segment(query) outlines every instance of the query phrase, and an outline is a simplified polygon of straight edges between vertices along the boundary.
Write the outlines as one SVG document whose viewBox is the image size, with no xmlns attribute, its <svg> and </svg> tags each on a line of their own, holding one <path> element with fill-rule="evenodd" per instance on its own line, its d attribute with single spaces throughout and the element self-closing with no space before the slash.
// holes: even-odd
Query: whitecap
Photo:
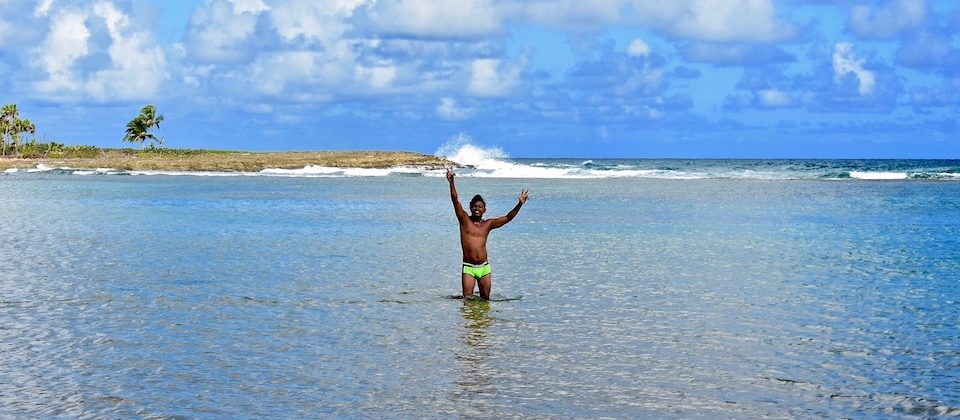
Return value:
<svg viewBox="0 0 960 420">
<path fill-rule="evenodd" d="M 852 178 L 864 180 L 900 180 L 908 178 L 908 174 L 901 172 L 872 172 L 850 171 L 850 177 Z"/>
</svg>

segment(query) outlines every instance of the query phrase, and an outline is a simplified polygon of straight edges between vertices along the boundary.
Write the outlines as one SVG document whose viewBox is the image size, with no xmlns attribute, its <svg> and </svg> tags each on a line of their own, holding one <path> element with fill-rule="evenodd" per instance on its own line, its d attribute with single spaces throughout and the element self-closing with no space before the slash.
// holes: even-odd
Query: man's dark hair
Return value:
<svg viewBox="0 0 960 420">
<path fill-rule="evenodd" d="M 485 202 L 483 198 L 478 194 L 473 197 L 470 203 L 470 205 L 472 205 L 477 202 L 481 202 L 485 204 Z"/>
</svg>

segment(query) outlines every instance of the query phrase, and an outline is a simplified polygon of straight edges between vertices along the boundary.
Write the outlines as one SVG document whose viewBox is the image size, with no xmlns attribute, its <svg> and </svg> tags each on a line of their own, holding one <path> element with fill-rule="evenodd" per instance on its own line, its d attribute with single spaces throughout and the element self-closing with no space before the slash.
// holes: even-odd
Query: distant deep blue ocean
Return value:
<svg viewBox="0 0 960 420">
<path fill-rule="evenodd" d="M 530 189 L 530 200 L 515 220 L 490 236 L 494 297 L 523 297 L 508 303 L 458 300 L 460 254 L 456 223 L 442 171 L 413 168 L 370 170 L 311 167 L 255 173 L 131 173 L 104 168 L 93 172 L 54 167 L 0 174 L 0 418 L 727 418 L 956 418 L 960 409 L 960 161 L 844 160 L 509 159 L 495 152 L 462 145 L 445 155 L 470 167 L 456 170 L 461 198 L 482 193 L 492 217 L 511 209 L 521 188 Z"/>
</svg>

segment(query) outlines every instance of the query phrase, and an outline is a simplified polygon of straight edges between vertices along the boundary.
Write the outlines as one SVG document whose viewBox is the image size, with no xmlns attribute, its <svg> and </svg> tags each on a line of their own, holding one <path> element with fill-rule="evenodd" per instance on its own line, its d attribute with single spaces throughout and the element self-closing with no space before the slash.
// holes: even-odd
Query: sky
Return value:
<svg viewBox="0 0 960 420">
<path fill-rule="evenodd" d="M 266 151 L 305 150 L 402 150 L 431 154 L 456 139 L 503 150 L 509 157 L 764 158 L 960 158 L 960 1 L 941 0 L 177 0 L 0 0 L 0 104 L 16 103 L 21 116 L 35 123 L 37 141 L 116 148 L 132 146 L 122 142 L 126 125 L 148 103 L 166 118 L 157 133 L 166 147 Z"/>
</svg>

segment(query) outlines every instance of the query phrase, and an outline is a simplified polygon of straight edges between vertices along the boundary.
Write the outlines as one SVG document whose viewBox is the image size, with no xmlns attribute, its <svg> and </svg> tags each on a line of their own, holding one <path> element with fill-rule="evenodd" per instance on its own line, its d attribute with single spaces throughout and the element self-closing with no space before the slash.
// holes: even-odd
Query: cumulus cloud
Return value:
<svg viewBox="0 0 960 420">
<path fill-rule="evenodd" d="M 502 35 L 505 31 L 504 18 L 501 14 L 503 7 L 489 0 L 467 0 L 447 1 L 425 0 L 405 0 L 401 1 L 379 1 L 371 2 L 370 7 L 358 10 L 376 30 L 389 35 L 419 38 L 478 38 Z"/>
<path fill-rule="evenodd" d="M 711 42 L 775 42 L 794 38 L 797 34 L 797 27 L 792 23 L 776 16 L 776 10 L 772 1 L 768 0 L 693 0 L 666 2 L 652 0 L 643 2 L 644 10 L 663 15 L 668 23 L 664 30 L 677 37 L 698 39 Z"/>
<path fill-rule="evenodd" d="M 795 38 L 799 32 L 796 24 L 777 15 L 774 3 L 769 0 L 535 0 L 529 0 L 512 9 L 517 18 L 533 23 L 580 30 L 588 29 L 601 25 L 642 25 L 661 31 L 674 38 L 692 39 L 710 42 L 774 42 Z"/>
<path fill-rule="evenodd" d="M 765 89 L 756 92 L 756 98 L 759 106 L 765 108 L 788 108 L 796 105 L 795 99 L 787 92 L 776 89 Z"/>
<path fill-rule="evenodd" d="M 161 95 L 248 112 L 284 114 L 283 121 L 295 122 L 319 115 L 410 119 L 442 121 L 502 121 L 504 115 L 534 121 L 602 122 L 611 132 L 632 122 L 675 122 L 684 118 L 722 120 L 724 111 L 800 108 L 817 113 L 889 112 L 907 101 L 932 113 L 957 103 L 956 83 L 939 83 L 960 77 L 960 51 L 952 46 L 960 12 L 948 17 L 922 0 L 815 0 L 805 1 L 753 0 L 460 0 L 206 0 L 198 2 L 180 39 L 154 40 L 156 13 L 137 12 L 143 6 L 167 7 L 163 0 L 1 0 L 5 13 L 0 16 L 0 92 L 30 91 L 28 97 L 61 102 L 135 100 Z M 849 42 L 836 42 L 833 32 L 846 23 L 849 37 L 870 40 L 866 54 Z M 848 13 L 816 15 L 826 3 Z M 901 86 L 919 73 L 925 86 Z M 307 117 L 295 113 L 302 109 L 323 110 Z M 737 118 L 751 119 L 754 113 L 742 113 Z M 740 81 L 729 79 L 742 70 Z M 808 47 L 810 55 L 797 55 Z"/>
<path fill-rule="evenodd" d="M 928 12 L 925 0 L 888 0 L 879 3 L 875 6 L 859 5 L 852 8 L 849 15 L 849 25 L 852 31 L 861 37 L 868 39 L 893 39 L 901 34 L 918 28 L 924 23 Z"/>
<path fill-rule="evenodd" d="M 61 89 L 72 90 L 79 89 L 79 82 L 73 72 L 73 65 L 77 59 L 88 53 L 88 40 L 90 33 L 85 24 L 88 15 L 79 11 L 66 11 L 58 14 L 55 18 L 47 37 L 35 52 L 39 59 L 39 63 L 43 71 L 48 75 L 48 79 L 37 84 L 41 91 L 52 92 Z"/>
<path fill-rule="evenodd" d="M 357 67 L 356 74 L 361 84 L 366 85 L 377 90 L 385 90 L 391 86 L 397 75 L 397 70 L 395 66 L 384 65 L 386 66 L 362 67 Z"/>
<path fill-rule="evenodd" d="M 847 42 L 840 42 L 835 45 L 832 59 L 834 74 L 834 81 L 839 86 L 846 75 L 854 75 L 858 81 L 858 91 L 861 96 L 869 95 L 873 93 L 876 82 L 874 72 L 864 69 L 865 60 L 857 58 L 854 54 L 852 44 Z"/>
<path fill-rule="evenodd" d="M 397 69 L 389 62 L 381 60 L 363 61 L 361 55 L 377 44 L 364 39 L 354 39 L 344 35 L 352 29 L 347 20 L 356 8 L 364 4 L 363 0 L 333 0 L 321 3 L 303 0 L 264 2 L 260 0 L 211 0 L 203 7 L 196 9 L 191 17 L 183 42 L 178 46 L 184 51 L 185 73 L 191 75 L 191 80 L 208 80 L 214 89 L 244 96 L 263 96 L 286 101 L 305 102 L 316 101 L 325 102 L 338 93 L 352 90 L 356 93 L 390 89 L 397 75 Z"/>
<path fill-rule="evenodd" d="M 233 9 L 235 13 L 242 14 L 247 13 L 254 14 L 269 10 L 270 8 L 261 0 L 226 0 L 233 5 Z"/>
<path fill-rule="evenodd" d="M 41 14 L 46 14 L 43 3 L 38 5 L 35 0 L 4 0 L 0 2 L 3 6 L 3 13 L 0 13 L 0 52 L 16 50 L 19 45 L 33 45 L 44 36 L 47 24 Z"/>
<path fill-rule="evenodd" d="M 480 59 L 473 62 L 471 75 L 467 90 L 471 94 L 482 97 L 497 97 L 506 96 L 516 92 L 523 82 L 522 77 L 523 63 L 516 63 L 509 65 L 502 65 L 501 60 L 495 59 Z"/>
<path fill-rule="evenodd" d="M 629 47 L 626 52 L 621 53 L 608 48 L 601 50 L 600 55 L 595 58 L 584 59 L 577 63 L 568 77 L 568 87 L 576 91 L 590 91 L 592 95 L 603 95 L 611 97 L 654 97 L 663 93 L 667 82 L 667 72 L 663 66 L 662 58 L 652 53 L 641 55 L 632 54 Z"/>
<path fill-rule="evenodd" d="M 343 41 L 345 34 L 353 28 L 350 21 L 355 12 L 368 2 L 367 0 L 328 0 L 321 2 L 313 0 L 290 0 L 277 3 L 271 9 L 270 17 L 273 27 L 284 41 L 291 42 L 301 39 L 308 45 L 318 43 L 320 48 L 331 48 L 338 43 Z"/>
<path fill-rule="evenodd" d="M 773 109 L 790 108 L 799 106 L 799 101 L 791 88 L 793 84 L 790 77 L 785 74 L 786 66 L 767 66 L 759 68 L 747 68 L 735 86 L 738 89 L 747 90 L 750 94 L 732 94 L 727 96 L 723 105 L 726 110 L 738 111 L 746 108 L 763 109 Z"/>
<path fill-rule="evenodd" d="M 440 99 L 440 103 L 436 108 L 436 113 L 441 119 L 451 121 L 463 120 L 469 117 L 470 113 L 471 113 L 469 109 L 461 107 L 458 105 L 455 99 L 448 97 L 444 97 Z"/>
<path fill-rule="evenodd" d="M 651 53 L 651 49 L 649 45 L 640 38 L 636 38 L 629 44 L 626 51 L 629 56 L 636 57 L 643 57 L 647 56 Z"/>
<path fill-rule="evenodd" d="M 122 10 L 110 1 L 99 1 L 92 8 L 62 7 L 56 8 L 48 3 L 41 4 L 36 10 L 38 16 L 46 18 L 45 22 L 49 22 L 49 30 L 38 47 L 31 50 L 35 64 L 42 76 L 33 84 L 40 95 L 60 95 L 64 98 L 88 98 L 98 101 L 127 100 L 152 97 L 166 77 L 166 58 L 152 34 L 146 29 L 144 24 Z"/>
<path fill-rule="evenodd" d="M 409 93 L 466 93 L 481 97 L 503 97 L 523 86 L 527 63 L 526 52 L 513 61 L 505 59 L 502 44 L 495 38 L 472 38 L 499 32 L 501 22 L 491 15 L 497 10 L 490 2 L 476 1 L 461 4 L 452 2 L 336 0 L 319 3 L 311 0 L 267 1 L 236 2 L 224 0 L 212 0 L 193 13 L 183 42 L 178 46 L 184 53 L 184 72 L 195 85 L 204 80 L 217 89 L 289 100 Z M 474 11 L 487 13 L 492 26 L 481 16 L 470 15 Z M 429 16 L 417 14 L 429 8 Z"/>
<path fill-rule="evenodd" d="M 881 114 L 893 112 L 897 109 L 906 91 L 903 84 L 903 78 L 897 69 L 884 64 L 874 56 L 867 58 L 858 56 L 850 42 L 833 43 L 831 52 L 822 54 L 823 60 L 812 72 L 794 75 L 792 85 L 795 90 L 795 96 L 807 110 L 819 113 L 874 113 Z"/>
<path fill-rule="evenodd" d="M 185 37 L 186 51 L 193 61 L 203 64 L 226 64 L 247 62 L 253 59 L 257 51 L 252 47 L 264 34 L 257 34 L 257 26 L 262 12 L 267 12 L 269 8 L 258 8 L 253 4 L 235 3 L 225 0 L 212 0 L 204 7 L 196 9 L 191 17 Z"/>
<path fill-rule="evenodd" d="M 938 71 L 950 75 L 960 75 L 960 51 L 953 47 L 953 34 L 948 30 L 941 30 L 930 29 L 920 31 L 911 37 L 898 48 L 895 54 L 896 63 L 912 68 Z"/>
</svg>

